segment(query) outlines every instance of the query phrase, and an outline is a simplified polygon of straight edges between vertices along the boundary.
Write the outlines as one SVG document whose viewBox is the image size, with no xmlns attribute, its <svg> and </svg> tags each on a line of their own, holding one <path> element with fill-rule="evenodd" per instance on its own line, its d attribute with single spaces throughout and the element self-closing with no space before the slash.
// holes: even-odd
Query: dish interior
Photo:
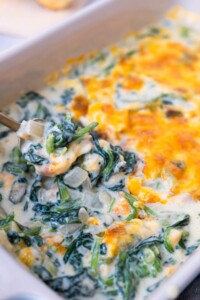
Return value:
<svg viewBox="0 0 200 300">
<path fill-rule="evenodd" d="M 46 120 L 44 133 L 39 137 L 30 140 L 30 136 L 34 135 L 34 128 L 30 129 L 21 148 L 18 147 L 17 135 L 2 126 L 0 133 L 1 172 L 0 179 L 1 218 L 0 223 L 1 243 L 48 285 L 65 298 L 78 299 L 95 296 L 99 299 L 144 299 L 174 272 L 200 244 L 199 227 L 200 220 L 199 165 L 200 136 L 199 125 L 199 69 L 200 63 L 199 48 L 200 34 L 199 17 L 176 6 L 161 21 L 133 34 L 116 44 L 99 52 L 69 60 L 62 72 L 61 79 L 56 72 L 49 78 L 47 86 L 43 90 L 29 92 L 17 100 L 15 104 L 5 108 L 4 112 L 19 121 L 38 118 Z"/>
</svg>

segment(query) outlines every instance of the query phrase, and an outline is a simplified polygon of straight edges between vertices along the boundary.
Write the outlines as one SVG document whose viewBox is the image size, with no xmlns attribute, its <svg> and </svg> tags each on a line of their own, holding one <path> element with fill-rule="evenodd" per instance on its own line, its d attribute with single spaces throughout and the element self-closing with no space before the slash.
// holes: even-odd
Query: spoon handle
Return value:
<svg viewBox="0 0 200 300">
<path fill-rule="evenodd" d="M 17 131 L 19 129 L 20 125 L 21 124 L 17 122 L 7 116 L 1 112 L 0 113 L 0 123 L 11 129 L 13 131 Z"/>
</svg>

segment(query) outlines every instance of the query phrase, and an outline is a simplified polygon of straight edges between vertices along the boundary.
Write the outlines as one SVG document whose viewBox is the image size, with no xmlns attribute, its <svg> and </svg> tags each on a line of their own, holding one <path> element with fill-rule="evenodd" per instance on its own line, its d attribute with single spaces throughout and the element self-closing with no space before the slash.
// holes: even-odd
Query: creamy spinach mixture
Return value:
<svg viewBox="0 0 200 300">
<path fill-rule="evenodd" d="M 94 297 L 98 299 L 144 299 L 174 272 L 200 244 L 200 191 L 199 187 L 200 177 L 200 90 L 199 86 L 200 60 L 200 23 L 197 17 L 179 8 L 175 8 L 159 23 L 130 36 L 125 40 L 99 53 L 69 61 L 61 78 L 57 80 L 57 74 L 52 75 L 48 85 L 41 91 L 31 91 L 16 101 L 16 103 L 4 109 L 5 113 L 19 121 L 25 120 L 44 119 L 45 123 L 24 122 L 18 134 L 24 139 L 19 148 L 17 135 L 4 127 L 0 126 L 0 243 L 17 256 L 19 260 L 61 296 L 67 299 L 82 299 L 86 297 Z"/>
</svg>

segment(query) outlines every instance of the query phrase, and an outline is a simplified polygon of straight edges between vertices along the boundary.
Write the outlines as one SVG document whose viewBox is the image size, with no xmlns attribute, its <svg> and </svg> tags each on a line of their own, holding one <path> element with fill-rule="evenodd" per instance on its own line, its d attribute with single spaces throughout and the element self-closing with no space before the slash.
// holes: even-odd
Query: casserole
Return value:
<svg viewBox="0 0 200 300">
<path fill-rule="evenodd" d="M 8 98 L 12 96 L 11 94 L 6 96 L 8 96 Z M 116 3 L 116 2 L 115 1 L 115 3 Z M 151 2 L 151 4 L 152 4 L 152 3 Z M 146 6 L 145 5 L 145 7 L 146 7 Z M 2 65 L 3 65 L 3 64 L 2 63 Z M 33 86 L 32 87 L 33 89 Z"/>
</svg>

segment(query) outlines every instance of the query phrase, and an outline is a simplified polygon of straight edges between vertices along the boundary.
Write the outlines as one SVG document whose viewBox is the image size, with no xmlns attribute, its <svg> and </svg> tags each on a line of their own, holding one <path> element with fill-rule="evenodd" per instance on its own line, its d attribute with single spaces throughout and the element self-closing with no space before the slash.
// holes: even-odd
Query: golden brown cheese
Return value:
<svg viewBox="0 0 200 300">
<path fill-rule="evenodd" d="M 132 244 L 135 239 L 142 238 L 146 238 L 152 235 L 156 235 L 160 228 L 158 222 L 149 218 L 148 220 L 148 218 L 144 220 L 136 219 L 134 219 L 128 222 L 126 221 L 122 221 L 116 222 L 113 224 L 105 231 L 103 239 L 107 246 L 108 250 L 108 255 L 111 257 L 115 256 L 120 252 L 118 251 L 122 250 L 130 244 Z"/>
<path fill-rule="evenodd" d="M 135 147 L 143 157 L 145 165 L 144 172 L 146 179 L 166 178 L 166 173 L 172 176 L 173 180 L 173 184 L 171 190 L 172 194 L 187 193 L 191 193 L 195 199 L 200 199 L 200 194 L 198 190 L 200 179 L 200 175 L 199 171 L 200 165 L 199 153 L 200 149 L 200 126 L 199 118 L 200 108 L 198 95 L 200 95 L 199 75 L 200 71 L 200 53 L 198 47 L 189 47 L 179 42 L 168 39 L 163 39 L 164 34 L 169 34 L 167 31 L 155 37 L 147 37 L 140 42 L 138 51 L 136 55 L 124 57 L 121 53 L 121 59 L 118 60 L 110 74 L 102 78 L 92 77 L 83 78 L 83 82 L 86 87 L 89 104 L 88 111 L 88 118 L 90 122 L 96 120 L 100 123 L 99 130 L 104 132 L 111 139 L 119 140 L 119 134 L 122 133 L 127 137 L 127 142 L 123 145 L 128 148 Z M 169 110 L 177 110 L 173 107 L 168 107 L 166 110 L 160 109 L 160 103 L 158 100 L 158 105 L 141 110 L 135 110 L 129 108 L 119 109 L 114 105 L 114 87 L 116 82 L 121 84 L 121 86 L 127 90 L 140 91 L 143 87 L 144 83 L 142 77 L 140 77 L 145 75 L 154 80 L 158 83 L 171 90 L 187 97 L 186 103 L 193 103 L 194 108 L 186 112 L 183 108 L 179 107 L 179 115 L 172 117 L 167 116 Z M 115 49 L 116 55 L 120 54 L 120 50 Z"/>
</svg>

